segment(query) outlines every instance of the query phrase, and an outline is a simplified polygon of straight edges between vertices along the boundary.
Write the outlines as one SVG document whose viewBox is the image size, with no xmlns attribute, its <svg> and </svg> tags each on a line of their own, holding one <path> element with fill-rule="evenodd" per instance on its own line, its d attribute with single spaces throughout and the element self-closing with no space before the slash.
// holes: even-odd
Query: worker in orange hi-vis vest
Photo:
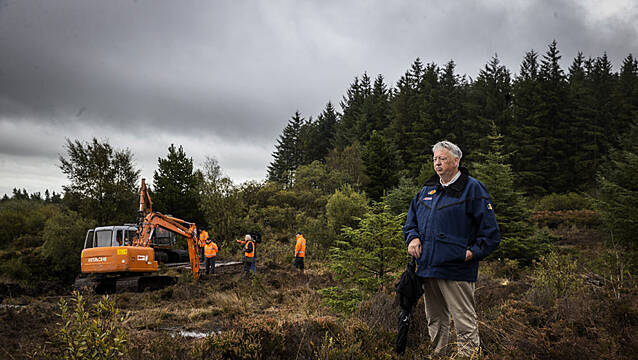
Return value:
<svg viewBox="0 0 638 360">
<path fill-rule="evenodd" d="M 306 240 L 300 232 L 296 232 L 296 237 L 295 256 L 294 265 L 299 271 L 304 272 L 304 262 L 306 246 Z"/>
<path fill-rule="evenodd" d="M 206 260 L 206 274 L 215 273 L 215 267 L 216 257 L 218 250 L 218 246 L 213 242 L 211 238 L 208 238 L 205 242 L 204 248 L 204 252 Z"/>
<path fill-rule="evenodd" d="M 255 242 L 250 234 L 246 234 L 244 240 L 237 240 L 237 242 L 243 245 L 243 249 L 244 255 L 243 253 L 244 271 L 245 275 L 249 275 L 252 271 L 253 274 L 256 273 L 256 269 Z"/>
<path fill-rule="evenodd" d="M 198 244 L 200 251 L 200 257 L 204 257 L 204 249 L 206 241 L 207 240 L 209 239 L 209 235 L 207 231 L 206 230 L 202 230 L 199 235 Z"/>
</svg>

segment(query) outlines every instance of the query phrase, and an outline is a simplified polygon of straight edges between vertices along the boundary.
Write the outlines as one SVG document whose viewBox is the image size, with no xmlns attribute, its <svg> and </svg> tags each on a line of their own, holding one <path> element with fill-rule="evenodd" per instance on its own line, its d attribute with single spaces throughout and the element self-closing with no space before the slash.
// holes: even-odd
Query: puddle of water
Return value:
<svg viewBox="0 0 638 360">
<path fill-rule="evenodd" d="M 206 332 L 196 331 L 192 331 L 180 329 L 174 329 L 172 330 L 171 331 L 171 336 L 174 337 L 180 336 L 183 337 L 192 338 L 196 338 L 198 339 L 207 337 L 211 335 L 215 335 L 221 333 L 221 331 L 214 331 Z"/>
<path fill-rule="evenodd" d="M 13 308 L 17 309 L 18 308 L 22 308 L 26 306 L 27 305 L 16 305 L 4 304 L 0 304 L 0 308 Z"/>
</svg>

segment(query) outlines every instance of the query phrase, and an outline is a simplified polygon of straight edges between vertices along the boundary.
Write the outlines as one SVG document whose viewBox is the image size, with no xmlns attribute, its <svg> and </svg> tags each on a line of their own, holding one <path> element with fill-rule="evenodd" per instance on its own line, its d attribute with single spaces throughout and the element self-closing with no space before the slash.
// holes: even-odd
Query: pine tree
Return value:
<svg viewBox="0 0 638 360">
<path fill-rule="evenodd" d="M 395 187 L 398 183 L 398 172 L 399 168 L 398 159 L 394 150 L 389 142 L 380 134 L 375 130 L 372 134 L 363 155 L 363 162 L 365 166 L 365 170 L 366 174 L 370 180 L 366 187 L 366 191 L 369 197 L 376 201 L 380 200 L 386 191 Z"/>
<path fill-rule="evenodd" d="M 510 71 L 501 63 L 496 54 L 480 71 L 477 78 L 470 87 L 471 97 L 466 106 L 467 120 L 462 123 L 466 133 L 464 142 L 466 147 L 476 153 L 486 153 L 489 148 L 487 137 L 490 133 L 492 122 L 502 131 L 506 139 L 511 131 L 512 122 L 511 115 L 512 95 Z M 466 156 L 464 153 L 464 162 L 473 162 L 474 158 L 471 154 Z"/>
<path fill-rule="evenodd" d="M 199 211 L 200 197 L 198 196 L 199 180 L 193 166 L 193 160 L 187 156 L 181 145 L 177 148 L 172 143 L 168 149 L 168 153 L 166 158 L 158 158 L 158 169 L 154 172 L 153 181 L 153 210 L 174 216 L 188 221 L 195 222 L 199 225 L 203 225 L 204 217 Z"/>
<path fill-rule="evenodd" d="M 432 119 L 435 125 L 435 139 L 438 140 L 446 139 L 455 143 L 463 148 L 467 148 L 464 143 L 464 138 L 462 122 L 464 115 L 462 111 L 465 92 L 465 84 L 463 79 L 455 73 L 455 63 L 451 60 L 439 72 L 435 80 L 430 84 L 434 87 L 426 94 L 426 108 L 427 118 Z"/>
<path fill-rule="evenodd" d="M 425 103 L 422 88 L 422 83 L 424 75 L 424 68 L 422 62 L 417 58 L 408 71 L 398 81 L 391 103 L 392 112 L 388 135 L 395 148 L 403 166 L 407 169 L 410 177 L 416 177 L 422 163 L 426 161 L 428 147 L 432 144 L 433 139 L 428 137 L 434 129 L 434 125 L 430 118 L 425 114 Z"/>
<path fill-rule="evenodd" d="M 635 234 L 638 233 L 638 214 L 636 210 L 638 206 L 638 184 L 635 180 L 638 176 L 638 125 L 632 125 L 629 132 L 620 141 L 620 147 L 611 149 L 609 161 L 603 163 L 597 177 L 597 181 L 600 187 L 600 198 L 596 203 L 596 207 L 600 214 L 606 227 L 611 234 L 613 240 L 634 248 L 638 247 Z"/>
<path fill-rule="evenodd" d="M 304 123 L 300 131 L 300 140 L 302 144 L 302 164 L 309 164 L 316 160 L 325 163 L 325 159 L 329 152 L 332 148 L 335 140 L 336 127 L 338 115 L 329 101 L 325 109 L 314 122 L 311 117 L 308 122 Z"/>
<path fill-rule="evenodd" d="M 515 190 L 514 175 L 508 160 L 509 155 L 503 152 L 503 138 L 498 132 L 497 127 L 492 125 L 492 134 L 488 136 L 490 147 L 489 153 L 479 155 L 483 160 L 474 166 L 474 177 L 483 182 L 490 194 L 493 206 L 493 210 L 496 216 L 501 234 L 501 242 L 498 249 L 491 256 L 497 258 L 517 260 L 524 264 L 529 264 L 531 260 L 540 256 L 547 248 L 547 243 L 532 237 L 532 228 L 530 224 L 530 211 L 523 196 L 522 192 Z"/>
<path fill-rule="evenodd" d="M 539 157 L 543 156 L 546 150 L 539 139 L 545 136 L 547 129 L 541 128 L 541 91 L 539 81 L 539 72 L 538 55 L 534 50 L 526 53 L 518 75 L 514 82 L 513 90 L 513 119 L 511 149 L 505 149 L 509 153 L 514 153 L 512 167 L 517 176 L 517 186 L 527 194 L 543 194 L 547 191 L 543 187 L 545 175 L 544 168 L 539 162 Z"/>
<path fill-rule="evenodd" d="M 594 121 L 593 95 L 586 75 L 585 60 L 582 53 L 578 53 L 569 69 L 568 79 L 569 85 L 567 110 L 571 123 L 571 132 L 567 140 L 570 145 L 570 163 L 566 170 L 571 173 L 573 185 L 572 190 L 583 189 L 594 184 L 596 171 L 602 151 L 599 144 L 603 136 L 603 130 Z"/>
<path fill-rule="evenodd" d="M 542 181 L 540 185 L 547 193 L 559 193 L 569 191 L 573 185 L 570 179 L 571 175 L 570 171 L 573 161 L 571 157 L 572 153 L 571 138 L 572 126 L 568 111 L 568 86 L 565 74 L 559 64 L 560 56 L 556 41 L 553 41 L 548 47 L 547 51 L 542 60 L 539 73 L 540 102 L 539 107 L 539 124 L 542 136 L 536 140 L 545 151 L 537 156 L 536 162 L 542 169 L 547 169 L 553 166 L 566 170 L 554 173 L 550 176 L 541 176 Z"/>
<path fill-rule="evenodd" d="M 325 158 L 334 145 L 336 136 L 336 128 L 338 120 L 338 114 L 331 102 L 328 102 L 323 112 L 319 116 L 317 120 L 317 136 L 320 141 L 317 146 L 318 150 L 322 157 L 314 160 L 320 160 L 325 163 Z"/>
<path fill-rule="evenodd" d="M 405 247 L 401 231 L 401 226 L 405 217 L 401 215 L 391 215 L 386 207 L 381 203 L 375 203 L 361 219 L 357 228 L 347 227 L 343 230 L 346 240 L 337 242 L 336 246 L 331 249 L 331 261 L 330 265 L 337 279 L 341 282 L 341 286 L 321 289 L 320 294 L 325 297 L 333 308 L 340 311 L 351 312 L 355 310 L 360 302 L 371 294 L 377 291 L 380 285 L 390 280 L 393 272 L 397 271 L 405 260 Z"/>
<path fill-rule="evenodd" d="M 618 119 L 619 133 L 624 133 L 629 128 L 630 124 L 638 122 L 638 60 L 634 59 L 630 53 L 623 61 L 618 77 L 618 80 L 614 95 L 616 101 L 619 105 L 618 112 Z"/>
<path fill-rule="evenodd" d="M 356 122 L 355 132 L 356 139 L 363 144 L 367 143 L 371 135 L 374 130 L 381 131 L 387 127 L 390 122 L 391 110 L 389 100 L 389 93 L 387 87 L 384 82 L 381 74 L 376 79 L 369 95 L 366 92 L 366 96 L 361 107 L 359 115 Z"/>
<path fill-rule="evenodd" d="M 294 173 L 297 167 L 301 165 L 303 161 L 303 144 L 301 139 L 304 120 L 298 111 L 294 115 L 290 120 L 277 141 L 276 149 L 272 155 L 274 159 L 268 167 L 268 179 L 291 187 L 294 177 Z"/>
<path fill-rule="evenodd" d="M 602 133 L 603 137 L 599 139 L 596 139 L 598 146 L 602 151 L 603 155 L 609 152 L 612 147 L 619 147 L 618 138 L 621 133 L 621 128 L 617 116 L 619 107 L 614 98 L 613 91 L 616 87 L 617 79 L 617 75 L 612 72 L 612 65 L 605 52 L 602 57 L 599 57 L 594 60 L 588 73 L 594 104 L 594 117 L 593 121 L 597 128 L 604 129 Z"/>
<path fill-rule="evenodd" d="M 366 99 L 372 93 L 370 78 L 365 72 L 360 81 L 356 76 L 354 80 L 340 104 L 342 109 L 342 115 L 337 125 L 335 145 L 338 149 L 342 149 L 358 140 L 358 125 L 362 116 L 364 103 Z"/>
</svg>

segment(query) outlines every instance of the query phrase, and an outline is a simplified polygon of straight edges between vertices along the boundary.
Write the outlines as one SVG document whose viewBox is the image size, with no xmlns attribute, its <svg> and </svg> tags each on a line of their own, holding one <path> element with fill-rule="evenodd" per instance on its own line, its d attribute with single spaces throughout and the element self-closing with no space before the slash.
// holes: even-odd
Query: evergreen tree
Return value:
<svg viewBox="0 0 638 360">
<path fill-rule="evenodd" d="M 540 126 L 542 114 L 541 110 L 542 96 L 539 81 L 539 72 L 538 55 L 534 50 L 526 53 L 518 75 L 514 82 L 513 91 L 513 123 L 511 137 L 512 148 L 505 151 L 514 153 L 512 167 L 517 176 L 517 186 L 527 194 L 543 194 L 547 191 L 543 188 L 545 173 L 545 169 L 539 161 L 539 157 L 544 156 L 546 150 L 540 140 L 546 133 L 546 129 Z"/>
<path fill-rule="evenodd" d="M 316 146 L 319 157 L 312 160 L 319 160 L 325 163 L 325 159 L 329 152 L 333 147 L 335 142 L 337 121 L 338 121 L 338 114 L 330 101 L 328 102 L 323 112 L 318 116 L 317 123 L 317 135 L 318 143 Z"/>
<path fill-rule="evenodd" d="M 153 210 L 168 214 L 184 220 L 194 222 L 199 225 L 203 225 L 204 218 L 199 210 L 200 200 L 198 193 L 199 183 L 199 179 L 193 167 L 193 160 L 187 156 L 181 145 L 177 148 L 172 143 L 168 149 L 168 153 L 166 158 L 158 158 L 158 169 L 154 172 L 153 181 Z"/>
<path fill-rule="evenodd" d="M 378 75 L 369 94 L 366 87 L 365 98 L 359 112 L 355 127 L 355 136 L 357 140 L 363 144 L 367 143 L 371 135 L 374 130 L 380 131 L 388 127 L 390 122 L 391 110 L 389 100 L 389 92 L 383 80 L 383 75 Z M 364 81 L 367 79 L 364 76 Z"/>
<path fill-rule="evenodd" d="M 394 150 L 386 139 L 375 130 L 373 132 L 364 152 L 363 159 L 366 174 L 370 180 L 366 187 L 366 191 L 370 198 L 376 201 L 380 200 L 386 191 L 395 187 L 398 183 L 398 172 L 399 168 L 398 159 Z"/>
<path fill-rule="evenodd" d="M 296 168 L 302 164 L 303 158 L 302 128 L 304 124 L 304 120 L 298 111 L 294 115 L 290 120 L 277 141 L 276 150 L 272 153 L 273 160 L 268 167 L 268 179 L 291 187 Z"/>
<path fill-rule="evenodd" d="M 337 125 L 335 145 L 338 149 L 342 149 L 358 140 L 358 125 L 362 116 L 364 103 L 366 99 L 372 93 L 370 78 L 365 72 L 360 81 L 356 76 L 354 80 L 340 104 L 342 109 L 342 115 Z"/>
<path fill-rule="evenodd" d="M 314 122 L 311 117 L 308 122 L 304 123 L 300 131 L 300 139 L 302 146 L 302 164 L 309 164 L 316 160 L 320 161 L 325 163 L 325 159 L 329 152 L 332 148 L 335 141 L 337 118 L 337 113 L 332 105 L 329 101 L 325 109 Z"/>
<path fill-rule="evenodd" d="M 638 175 L 638 125 L 632 125 L 628 133 L 620 139 L 620 147 L 611 149 L 609 161 L 602 163 L 597 178 L 600 189 L 600 198 L 595 204 L 601 216 L 606 227 L 611 234 L 613 240 L 634 248 L 638 247 L 635 234 L 638 233 L 638 214 L 636 210 L 638 206 L 638 184 L 635 180 Z"/>
<path fill-rule="evenodd" d="M 595 112 L 593 122 L 597 128 L 602 129 L 603 138 L 596 138 L 597 147 L 601 150 L 601 158 L 597 159 L 599 163 L 603 155 L 608 153 L 612 147 L 619 147 L 618 138 L 621 133 L 621 129 L 627 129 L 621 126 L 617 117 L 619 107 L 615 100 L 613 94 L 617 81 L 617 74 L 612 73 L 612 65 L 605 53 L 602 57 L 598 57 L 591 64 L 588 73 L 589 82 L 591 87 L 593 103 Z"/>
<path fill-rule="evenodd" d="M 22 189 L 13 188 L 12 191 L 12 199 L 17 200 L 28 200 L 29 198 L 28 192 L 24 188 Z"/>
<path fill-rule="evenodd" d="M 434 135 L 434 141 L 445 139 L 456 143 L 463 148 L 468 148 L 464 142 L 465 141 L 464 130 L 462 124 L 464 118 L 463 105 L 466 95 L 466 86 L 465 79 L 455 73 L 455 63 L 451 60 L 440 71 L 437 77 L 431 80 L 432 87 L 426 96 L 425 116 L 435 124 Z"/>
<path fill-rule="evenodd" d="M 638 60 L 634 59 L 630 53 L 623 61 L 618 77 L 617 86 L 614 93 L 616 101 L 619 105 L 618 112 L 618 124 L 620 128 L 618 130 L 620 134 L 624 133 L 632 123 L 638 122 Z"/>
<path fill-rule="evenodd" d="M 492 202 L 493 210 L 496 216 L 501 234 L 501 242 L 498 249 L 491 256 L 495 258 L 503 258 L 517 260 L 525 264 L 530 264 L 531 260 L 539 257 L 547 248 L 547 243 L 539 237 L 532 237 L 532 228 L 530 224 L 530 211 L 521 192 L 516 190 L 514 186 L 514 175 L 508 160 L 508 155 L 503 153 L 503 138 L 498 132 L 497 128 L 493 124 L 492 133 L 489 137 L 490 149 L 488 153 L 479 155 L 483 160 L 474 166 L 474 176 L 483 183 L 489 191 Z"/>
<path fill-rule="evenodd" d="M 490 132 L 492 121 L 504 133 L 507 140 L 512 127 L 511 110 L 512 100 L 511 77 L 509 70 L 505 67 L 495 55 L 480 71 L 476 80 L 471 86 L 471 96 L 466 105 L 467 111 L 466 121 L 462 122 L 466 133 L 464 142 L 466 147 L 476 153 L 486 153 L 489 148 L 487 137 Z M 472 163 L 475 156 L 464 154 L 464 161 Z"/>
<path fill-rule="evenodd" d="M 391 122 L 389 126 L 388 136 L 396 149 L 401 162 L 408 171 L 409 177 L 416 177 L 422 164 L 427 160 L 427 149 L 434 141 L 432 134 L 435 125 L 425 112 L 425 103 L 423 91 L 424 68 L 422 62 L 417 58 L 408 71 L 397 82 L 396 90 L 391 100 L 392 110 Z"/>
<path fill-rule="evenodd" d="M 388 207 L 390 212 L 394 215 L 398 215 L 402 213 L 407 213 L 410 205 L 411 201 L 422 187 L 417 185 L 407 178 L 403 177 L 399 180 L 399 185 L 395 188 L 391 190 L 383 197 L 383 201 Z"/>
<path fill-rule="evenodd" d="M 595 176 L 602 150 L 599 145 L 603 135 L 603 130 L 594 121 L 593 94 L 586 75 L 585 60 L 582 53 L 578 53 L 569 69 L 568 80 L 569 84 L 568 97 L 568 115 L 571 120 L 571 133 L 565 141 L 569 142 L 570 151 L 569 155 L 570 163 L 566 169 L 571 175 L 573 186 L 572 190 L 583 189 L 595 183 Z"/>
<path fill-rule="evenodd" d="M 569 191 L 573 185 L 570 170 L 573 162 L 571 157 L 572 149 L 570 136 L 572 131 L 571 119 L 568 113 L 568 86 L 566 78 L 559 64 L 560 56 L 556 41 L 552 41 L 541 63 L 539 75 L 540 101 L 538 110 L 540 117 L 538 118 L 542 136 L 536 140 L 545 152 L 537 154 L 536 162 L 543 170 L 555 167 L 566 170 L 552 173 L 552 176 L 539 176 L 538 179 L 543 181 L 539 185 L 548 193 L 559 193 Z"/>
<path fill-rule="evenodd" d="M 317 136 L 319 131 L 317 122 L 311 116 L 310 118 L 302 123 L 299 133 L 300 155 L 301 159 L 299 165 L 311 163 L 311 162 L 320 158 L 318 143 L 320 141 Z"/>
<path fill-rule="evenodd" d="M 401 229 L 404 219 L 402 215 L 391 215 L 383 204 L 378 203 L 373 205 L 365 215 L 360 219 L 358 228 L 346 227 L 343 231 L 347 240 L 337 242 L 336 246 L 331 249 L 331 267 L 336 277 L 343 285 L 320 290 L 321 294 L 328 299 L 328 303 L 335 309 L 351 313 L 356 308 L 360 301 L 378 290 L 379 285 L 385 283 L 391 279 L 392 273 L 398 270 L 405 260 L 405 246 Z"/>
</svg>

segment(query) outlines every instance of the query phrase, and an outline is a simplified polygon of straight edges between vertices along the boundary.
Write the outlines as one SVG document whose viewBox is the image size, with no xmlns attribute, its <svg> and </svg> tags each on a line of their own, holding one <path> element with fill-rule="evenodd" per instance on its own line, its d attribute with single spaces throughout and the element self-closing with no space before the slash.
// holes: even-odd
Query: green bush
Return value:
<svg viewBox="0 0 638 360">
<path fill-rule="evenodd" d="M 350 226 L 352 227 L 356 225 L 356 218 L 363 216 L 367 209 L 367 200 L 364 194 L 356 192 L 350 185 L 345 185 L 332 195 L 331 195 L 326 206 L 326 214 L 329 226 L 335 234 L 339 234 L 343 226 Z"/>
<path fill-rule="evenodd" d="M 29 235 L 33 237 L 38 237 L 48 219 L 60 212 L 60 205 L 46 204 L 37 201 L 23 200 L 8 200 L 0 203 L 0 235 L 0 248 L 3 248 L 10 244 L 17 249 L 24 248 L 31 244 L 21 244 L 17 241 L 20 236 Z"/>
<path fill-rule="evenodd" d="M 387 193 L 387 195 L 383 198 L 383 202 L 390 207 L 391 214 L 397 215 L 408 211 L 411 201 L 422 187 L 415 185 L 407 178 L 401 178 L 398 186 Z"/>
<path fill-rule="evenodd" d="M 29 268 L 20 258 L 15 257 L 9 259 L 0 265 L 0 274 L 1 274 L 11 280 L 16 281 L 23 284 L 27 282 L 31 277 L 31 272 Z"/>
<path fill-rule="evenodd" d="M 542 305 L 551 305 L 555 300 L 572 294 L 583 286 L 583 280 L 578 276 L 577 269 L 577 264 L 575 260 L 573 262 L 568 256 L 560 255 L 555 251 L 551 251 L 541 257 L 533 273 L 534 284 L 529 294 L 536 303 Z"/>
<path fill-rule="evenodd" d="M 51 341 L 46 342 L 51 348 L 43 347 L 31 355 L 31 359 L 93 359 L 97 360 L 120 359 L 127 354 L 127 335 L 120 324 L 128 319 L 128 314 L 124 315 L 115 306 L 114 300 L 106 296 L 94 305 L 88 306 L 86 300 L 77 290 L 73 295 L 70 305 L 63 297 L 59 302 L 61 321 L 57 323 L 59 328 L 51 335 Z"/>
<path fill-rule="evenodd" d="M 516 260 L 518 265 L 525 266 L 530 265 L 534 260 L 538 259 L 544 254 L 551 250 L 553 244 L 556 242 L 557 238 L 551 234 L 546 228 L 535 231 L 532 235 L 524 238 L 516 237 L 502 237 L 498 248 L 490 255 L 489 259 L 510 260 Z"/>
<path fill-rule="evenodd" d="M 94 227 L 94 221 L 82 218 L 78 213 L 71 211 L 64 211 L 47 220 L 42 235 L 44 242 L 42 249 L 42 256 L 50 262 L 53 276 L 65 282 L 71 282 L 80 271 L 80 257 L 87 229 Z"/>
<path fill-rule="evenodd" d="M 593 205 L 591 199 L 586 196 L 572 192 L 565 194 L 553 194 L 547 195 L 538 200 L 535 207 L 535 211 L 554 211 L 575 210 L 592 209 Z"/>
<path fill-rule="evenodd" d="M 318 290 L 323 299 L 323 303 L 331 308 L 335 311 L 343 313 L 350 313 L 354 312 L 365 297 L 364 293 L 360 289 L 354 288 L 346 289 L 342 287 L 330 287 Z"/>
</svg>

